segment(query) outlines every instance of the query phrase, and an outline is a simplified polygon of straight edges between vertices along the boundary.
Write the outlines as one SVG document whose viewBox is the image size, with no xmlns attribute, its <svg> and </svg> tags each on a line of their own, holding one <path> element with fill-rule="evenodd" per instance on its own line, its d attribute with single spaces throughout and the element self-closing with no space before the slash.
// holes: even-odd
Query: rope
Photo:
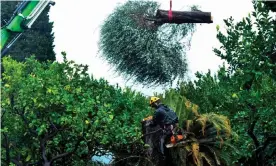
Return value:
<svg viewBox="0 0 276 166">
<path fill-rule="evenodd" d="M 163 129 L 161 128 L 159 128 L 159 129 L 149 133 L 145 134 L 142 136 L 140 137 L 142 138 L 149 135 L 156 133 L 161 130 Z"/>
<path fill-rule="evenodd" d="M 168 13 L 168 18 L 170 22 L 172 19 L 172 15 L 173 17 L 172 12 L 172 0 L 170 0 L 170 9 Z"/>
</svg>

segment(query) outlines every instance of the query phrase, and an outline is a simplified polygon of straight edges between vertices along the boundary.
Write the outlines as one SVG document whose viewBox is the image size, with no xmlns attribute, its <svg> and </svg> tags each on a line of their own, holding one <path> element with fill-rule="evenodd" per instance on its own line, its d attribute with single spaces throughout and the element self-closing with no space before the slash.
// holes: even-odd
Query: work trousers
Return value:
<svg viewBox="0 0 276 166">
<path fill-rule="evenodd" d="M 163 156 L 164 154 L 164 152 L 165 144 L 169 138 L 173 135 L 173 130 L 175 126 L 173 125 L 164 125 L 163 132 L 162 136 L 161 134 L 160 143 L 160 151 Z"/>
</svg>

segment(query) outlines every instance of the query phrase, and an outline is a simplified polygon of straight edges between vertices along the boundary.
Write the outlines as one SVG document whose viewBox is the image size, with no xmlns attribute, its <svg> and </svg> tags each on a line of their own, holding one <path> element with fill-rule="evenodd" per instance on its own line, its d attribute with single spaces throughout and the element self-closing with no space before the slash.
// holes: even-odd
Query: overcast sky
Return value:
<svg viewBox="0 0 276 166">
<path fill-rule="evenodd" d="M 120 4 L 123 4 L 127 0 L 100 0 L 96 1 L 88 0 L 56 0 L 56 4 L 51 9 L 49 14 L 51 22 L 54 21 L 53 31 L 56 39 L 54 40 L 56 56 L 59 62 L 62 58 L 60 52 L 63 51 L 67 52 L 67 58 L 73 60 L 77 63 L 85 64 L 89 65 L 89 73 L 93 74 L 95 78 L 104 78 L 112 84 L 118 83 L 121 87 L 130 86 L 134 89 L 142 92 L 146 95 L 153 95 L 153 91 L 162 92 L 162 88 L 160 87 L 154 89 L 150 88 L 144 88 L 141 86 L 133 86 L 133 84 L 125 82 L 122 77 L 115 75 L 110 66 L 102 59 L 98 53 L 98 44 L 100 27 L 103 23 L 106 17 L 111 14 L 115 7 Z M 191 48 L 187 56 L 189 68 L 189 75 L 193 80 L 195 71 L 206 72 L 210 69 L 214 73 L 222 63 L 221 58 L 216 57 L 212 51 L 213 47 L 219 47 L 219 43 L 216 38 L 216 25 L 220 25 L 221 28 L 225 27 L 222 20 L 231 16 L 237 21 L 248 15 L 249 12 L 253 10 L 253 8 L 251 0 L 173 0 L 173 10 L 183 10 L 192 4 L 199 5 L 201 10 L 207 12 L 211 12 L 213 17 L 214 24 L 206 24 L 198 25 L 197 29 L 193 36 L 191 44 Z M 169 0 L 157 0 L 161 4 L 161 8 L 167 10 L 169 9 Z"/>
</svg>

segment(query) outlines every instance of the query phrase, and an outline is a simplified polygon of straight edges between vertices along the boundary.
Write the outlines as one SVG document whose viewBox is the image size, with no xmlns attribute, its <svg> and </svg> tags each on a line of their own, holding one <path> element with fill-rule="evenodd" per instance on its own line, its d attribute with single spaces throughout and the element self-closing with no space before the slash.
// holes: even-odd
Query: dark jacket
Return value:
<svg viewBox="0 0 276 166">
<path fill-rule="evenodd" d="M 151 126 L 161 125 L 159 126 L 162 128 L 164 128 L 164 125 L 169 125 L 173 124 L 178 123 L 178 118 L 175 112 L 165 105 L 161 104 L 160 104 L 156 110 L 153 116 L 153 118 Z"/>
</svg>

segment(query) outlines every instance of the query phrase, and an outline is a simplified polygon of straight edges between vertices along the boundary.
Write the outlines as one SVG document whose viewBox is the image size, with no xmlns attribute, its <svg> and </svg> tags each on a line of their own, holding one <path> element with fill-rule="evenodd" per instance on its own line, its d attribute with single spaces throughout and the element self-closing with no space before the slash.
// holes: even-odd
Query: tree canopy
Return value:
<svg viewBox="0 0 276 166">
<path fill-rule="evenodd" d="M 262 2 L 254 2 L 254 11 L 246 17 L 236 23 L 230 18 L 224 20 L 226 27 L 226 34 L 222 33 L 218 27 L 218 33 L 217 37 L 222 45 L 220 49 L 214 49 L 215 53 L 229 64 L 229 67 L 221 66 L 220 70 L 213 76 L 210 70 L 207 74 L 199 73 L 196 74 L 198 80 L 189 82 L 182 83 L 179 87 L 179 91 L 190 100 L 199 106 L 200 112 L 211 112 L 220 113 L 229 117 L 234 131 L 239 135 L 239 139 L 232 144 L 239 147 L 240 155 L 236 156 L 236 163 L 242 163 L 245 165 L 271 165 L 275 164 L 275 158 L 276 122 L 274 118 L 276 114 L 275 109 L 276 91 L 275 76 L 276 66 L 273 53 L 275 52 L 276 34 L 275 30 L 276 26 L 273 16 Z"/>
<path fill-rule="evenodd" d="M 47 166 L 52 164 L 59 165 L 81 165 L 89 163 L 93 155 L 111 152 L 118 161 L 128 156 L 135 155 L 145 157 L 146 147 L 144 147 L 142 140 L 142 131 L 141 120 L 151 114 L 148 104 L 148 99 L 140 93 L 133 91 L 129 88 L 123 89 L 109 85 L 108 82 L 103 79 L 96 80 L 87 73 L 87 66 L 75 64 L 73 61 L 68 61 L 64 53 L 64 62 L 39 62 L 33 57 L 27 58 L 25 62 L 18 62 L 9 57 L 4 58 L 3 63 L 5 70 L 2 81 L 2 97 L 1 106 L 3 111 L 1 115 L 2 151 L 2 162 L 8 165 L 12 163 L 17 165 L 36 164 Z M 184 96 L 172 89 L 165 96 L 164 102 L 171 105 L 181 119 L 181 125 L 185 125 L 188 131 L 197 134 L 188 138 L 191 140 L 199 139 L 200 144 L 191 144 L 190 147 L 200 146 L 205 146 L 206 139 L 215 139 L 210 141 L 219 144 L 220 141 L 228 138 L 231 131 L 230 125 L 226 117 L 214 114 L 204 114 L 199 116 L 197 112 L 197 108 L 187 101 Z M 206 160 L 215 162 L 208 152 L 200 152 L 200 156 L 194 156 L 196 160 L 203 160 L 203 154 Z M 202 134 L 201 129 L 206 129 L 205 136 Z M 216 146 L 211 145 L 209 148 L 216 150 Z M 188 163 L 192 162 L 189 156 L 184 157 L 188 159 Z M 224 161 L 219 154 L 219 162 Z M 184 106 L 182 106 L 182 101 L 186 101 Z M 180 100 L 173 100 L 177 96 Z M 216 135 L 218 131 L 221 135 Z M 192 153 L 197 153 L 194 149 Z M 176 94 L 172 97 L 171 93 Z M 193 161 L 197 163 L 201 161 Z M 192 115 L 194 112 L 196 116 Z"/>
<path fill-rule="evenodd" d="M 189 41 L 195 29 L 195 24 L 166 24 L 158 25 L 147 19 L 154 17 L 160 5 L 156 2 L 152 1 L 127 1 L 126 3 L 117 7 L 112 14 L 108 16 L 101 28 L 99 46 L 103 57 L 114 67 L 117 72 L 121 74 L 127 79 L 131 79 L 142 84 L 155 84 L 159 85 L 170 83 L 176 79 L 184 79 L 187 70 L 186 55 L 186 51 L 189 47 Z M 187 43 L 183 42 L 184 39 Z"/>
<path fill-rule="evenodd" d="M 26 62 L 18 62 L 9 58 L 5 58 L 3 63 L 5 71 L 3 74 L 1 100 L 2 114 L 1 122 L 2 162 L 8 165 L 12 163 L 19 165 L 24 165 L 34 163 L 41 165 L 59 164 L 74 165 L 82 165 L 90 160 L 94 154 L 104 152 L 107 150 L 116 154 L 116 151 L 131 149 L 133 140 L 140 140 L 141 133 L 140 128 L 140 121 L 145 116 L 150 113 L 144 96 L 129 89 L 123 89 L 109 85 L 104 79 L 97 80 L 87 74 L 87 66 L 79 65 L 65 59 L 63 63 L 53 62 L 41 63 L 33 58 L 28 58 Z"/>
</svg>

